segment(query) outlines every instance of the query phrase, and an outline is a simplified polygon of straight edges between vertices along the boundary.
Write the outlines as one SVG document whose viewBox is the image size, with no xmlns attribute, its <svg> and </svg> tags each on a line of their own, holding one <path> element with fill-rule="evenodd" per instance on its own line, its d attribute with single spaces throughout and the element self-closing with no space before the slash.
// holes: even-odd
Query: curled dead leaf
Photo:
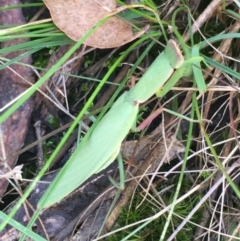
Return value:
<svg viewBox="0 0 240 241">
<path fill-rule="evenodd" d="M 97 23 L 106 16 L 116 9 L 117 5 L 115 0 L 67 0 L 69 1 L 61 0 L 43 0 L 46 5 L 50 11 L 53 21 L 59 29 L 63 31 L 68 37 L 76 41 L 78 41 L 85 34 Z M 118 47 L 127 43 L 137 38 L 147 31 L 148 27 L 146 27 L 138 33 L 134 34 L 132 28 L 131 24 L 124 20 L 116 16 L 112 16 L 89 37 L 85 43 L 86 45 L 98 48 L 113 48 Z"/>
</svg>

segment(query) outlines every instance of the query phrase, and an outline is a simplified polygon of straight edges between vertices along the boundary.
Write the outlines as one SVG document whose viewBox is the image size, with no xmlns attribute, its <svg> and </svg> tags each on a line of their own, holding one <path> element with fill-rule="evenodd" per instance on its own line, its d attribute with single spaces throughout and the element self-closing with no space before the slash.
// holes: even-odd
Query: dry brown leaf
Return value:
<svg viewBox="0 0 240 241">
<path fill-rule="evenodd" d="M 154 141 L 151 137 L 153 136 L 148 136 L 150 137 L 145 138 L 140 141 L 137 140 L 129 141 L 122 143 L 121 148 L 121 152 L 123 156 L 123 158 L 129 161 L 130 160 L 139 153 L 141 154 L 141 159 L 145 159 L 147 155 L 149 155 L 150 151 L 156 146 L 156 141 Z M 160 161 L 169 162 L 176 157 L 176 153 L 179 153 L 184 152 L 185 148 L 181 142 L 176 139 L 168 137 L 169 138 L 165 137 L 165 139 L 161 141 L 159 141 L 158 151 L 152 157 L 151 163 L 157 163 L 157 167 Z M 155 166 L 156 168 L 156 165 L 152 165 Z"/>
<path fill-rule="evenodd" d="M 115 0 L 67 0 L 69 1 L 61 0 L 43 0 L 46 5 L 50 11 L 53 21 L 59 29 L 63 31 L 68 37 L 76 41 L 77 41 L 93 27 L 97 23 L 104 17 L 109 14 L 116 9 L 117 5 Z M 112 16 L 100 27 L 89 37 L 85 43 L 89 46 L 100 48 L 113 48 L 118 47 L 127 43 L 137 38 L 141 35 L 147 30 L 146 28 L 139 32 L 133 35 L 132 27 L 129 23 L 118 17 Z"/>
</svg>

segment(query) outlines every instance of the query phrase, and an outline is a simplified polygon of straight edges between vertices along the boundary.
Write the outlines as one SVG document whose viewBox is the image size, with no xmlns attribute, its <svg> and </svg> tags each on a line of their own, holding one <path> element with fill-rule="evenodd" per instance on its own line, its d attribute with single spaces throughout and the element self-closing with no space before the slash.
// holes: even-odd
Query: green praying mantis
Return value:
<svg viewBox="0 0 240 241">
<path fill-rule="evenodd" d="M 171 83 L 172 87 L 181 77 L 190 77 L 192 74 L 192 63 L 197 61 L 190 58 L 185 59 L 178 46 L 174 40 L 169 40 L 165 49 L 155 60 L 133 88 L 123 93 L 116 101 L 111 108 L 100 121 L 81 148 L 77 148 L 67 163 L 50 185 L 38 203 L 38 208 L 45 208 L 50 206 L 59 201 L 70 193 L 88 179 L 92 175 L 99 172 L 104 169 L 115 160 L 120 150 L 121 144 L 128 133 L 135 123 L 139 109 L 139 104 L 146 101 L 156 93 L 158 97 L 163 95 L 162 89 L 167 82 Z"/>
</svg>

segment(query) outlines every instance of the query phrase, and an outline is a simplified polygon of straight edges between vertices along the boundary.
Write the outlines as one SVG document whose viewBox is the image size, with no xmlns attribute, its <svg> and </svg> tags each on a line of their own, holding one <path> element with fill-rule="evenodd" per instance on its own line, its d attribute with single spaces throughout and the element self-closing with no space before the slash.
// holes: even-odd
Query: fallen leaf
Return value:
<svg viewBox="0 0 240 241">
<path fill-rule="evenodd" d="M 50 11 L 53 21 L 59 29 L 63 31 L 68 37 L 76 41 L 78 41 L 85 34 L 97 23 L 106 16 L 116 9 L 117 5 L 115 0 L 71 0 L 67 1 L 63 0 L 43 0 L 46 5 Z M 98 48 L 113 48 L 118 47 L 127 43 L 137 38 L 148 30 L 145 28 L 139 32 L 134 35 L 131 24 L 124 20 L 116 16 L 112 16 L 89 37 L 85 43 L 86 45 Z"/>
</svg>

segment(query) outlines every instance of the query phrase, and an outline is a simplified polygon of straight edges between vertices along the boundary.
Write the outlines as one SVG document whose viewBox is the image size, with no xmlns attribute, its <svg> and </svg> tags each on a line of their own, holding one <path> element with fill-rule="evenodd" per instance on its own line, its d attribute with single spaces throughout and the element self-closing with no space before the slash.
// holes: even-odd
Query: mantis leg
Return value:
<svg viewBox="0 0 240 241">
<path fill-rule="evenodd" d="M 124 189 L 125 177 L 123 161 L 122 156 L 120 152 L 121 144 L 114 152 L 112 155 L 108 160 L 96 173 L 97 173 L 103 170 L 109 166 L 116 158 L 117 156 L 119 170 L 120 182 L 118 185 L 114 180 L 113 180 L 111 176 L 109 176 L 109 179 L 112 184 L 118 189 L 122 190 Z"/>
<path fill-rule="evenodd" d="M 110 181 L 117 189 L 122 190 L 124 189 L 125 185 L 125 175 L 123 161 L 121 153 L 119 153 L 117 157 L 119 170 L 120 182 L 119 184 L 116 183 L 110 175 L 109 179 Z"/>
<path fill-rule="evenodd" d="M 136 129 L 136 131 L 140 131 L 144 129 L 146 126 L 150 125 L 151 122 L 159 115 L 163 112 L 164 108 L 162 107 L 160 107 L 147 117 Z"/>
</svg>

